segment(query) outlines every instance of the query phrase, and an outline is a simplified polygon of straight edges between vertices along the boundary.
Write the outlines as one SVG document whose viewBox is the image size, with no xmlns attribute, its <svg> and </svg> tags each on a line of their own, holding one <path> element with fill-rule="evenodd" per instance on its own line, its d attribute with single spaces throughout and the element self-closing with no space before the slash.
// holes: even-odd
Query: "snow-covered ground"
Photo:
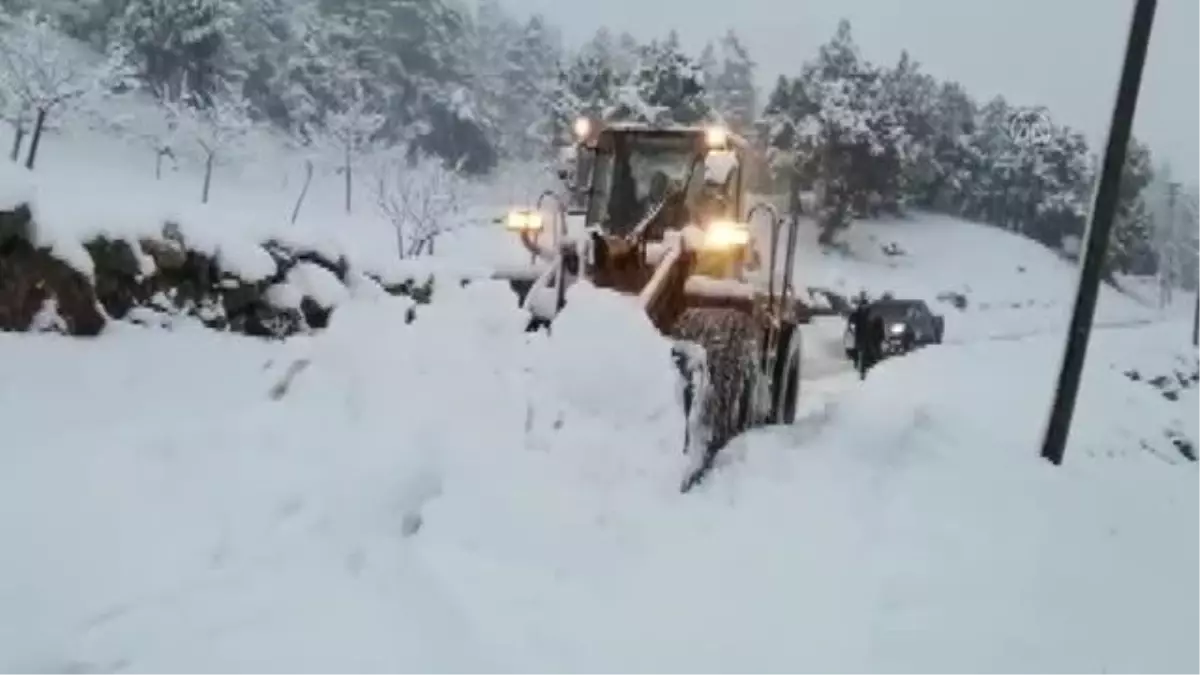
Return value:
<svg viewBox="0 0 1200 675">
<path fill-rule="evenodd" d="M 946 317 L 946 341 L 968 341 L 1064 331 L 1078 282 L 1078 266 L 1038 243 L 1017 234 L 947 216 L 918 213 L 904 219 L 856 223 L 840 237 L 847 247 L 844 252 L 822 254 L 815 244 L 816 232 L 810 223 L 804 223 L 796 273 L 806 285 L 825 288 L 850 297 L 864 289 L 874 296 L 891 291 L 896 297 L 924 299 L 934 311 Z M 1176 293 L 1176 304 L 1165 311 L 1135 295 L 1122 293 L 1107 285 L 1102 290 L 1096 316 L 1097 325 L 1114 326 L 1191 316 L 1195 294 Z M 956 295 L 967 303 L 960 309 L 951 304 Z M 884 252 L 892 244 L 894 255 Z"/>
<path fill-rule="evenodd" d="M 664 342 L 620 300 L 571 306 L 556 336 L 526 336 L 502 289 L 486 283 L 442 299 L 406 326 L 400 299 L 360 300 L 339 310 L 328 333 L 278 346 L 182 327 L 172 334 L 128 326 L 90 342 L 42 336 L 0 335 L 0 408 L 6 412 L 0 462 L 0 670 L 317 670 L 721 671 L 1196 670 L 1197 475 L 1159 430 L 1175 425 L 1195 439 L 1196 388 L 1172 402 L 1120 373 L 1133 365 L 1156 375 L 1188 352 L 1175 324 L 1098 335 L 1065 466 L 1055 470 L 1036 455 L 1058 342 L 1050 339 L 946 347 L 883 364 L 864 385 L 849 377 L 809 384 L 801 422 L 744 437 L 706 488 L 685 497 L 676 492 L 681 473 L 672 373 Z M 603 321 L 611 350 L 637 353 L 636 364 L 587 363 L 592 346 L 573 337 L 594 333 Z M 270 394 L 297 359 L 309 360 L 278 399 Z"/>
<path fill-rule="evenodd" d="M 361 295 L 341 306 L 327 332 L 276 345 L 179 324 L 172 333 L 117 324 L 95 341 L 0 333 L 0 671 L 1064 671 L 1198 671 L 1197 477 L 1172 438 L 1199 438 L 1197 385 L 1171 386 L 1173 401 L 1149 380 L 1196 372 L 1189 323 L 1106 290 L 1085 379 L 1065 465 L 1054 469 L 1036 456 L 1076 273 L 1047 250 L 1009 234 L 951 219 L 923 216 L 904 223 L 858 223 L 847 233 L 851 256 L 817 256 L 804 247 L 796 270 L 807 284 L 921 296 L 946 315 L 949 344 L 884 363 L 863 383 L 836 367 L 812 368 L 795 426 L 756 431 L 736 441 L 712 480 L 686 497 L 677 493 L 684 466 L 674 375 L 666 344 L 625 300 L 579 286 L 552 336 L 528 334 L 506 288 L 494 282 L 444 288 L 409 326 L 403 299 Z M 39 170 L 38 201 L 57 209 L 49 237 L 103 227 L 152 228 L 162 212 L 195 202 L 200 180 L 181 173 L 177 189 L 152 180 L 153 154 L 139 170 L 112 141 L 50 138 Z M 187 213 L 189 226 L 218 240 L 278 231 L 295 195 L 247 169 L 236 181 L 219 172 L 210 209 Z M 295 232 L 383 259 L 395 248 L 386 225 L 363 208 L 351 219 L 338 214 L 336 180 L 330 178 Z M 439 243 L 440 258 L 479 268 L 520 254 L 504 232 L 482 224 Z M 482 187 L 472 198 L 480 215 L 532 200 L 538 190 L 516 180 Z M 840 323 L 822 319 L 809 337 L 809 362 L 837 366 Z M 969 297 L 962 312 L 935 299 L 946 290 Z M 877 246 L 895 240 L 907 255 L 884 257 Z M 123 208 L 102 194 L 136 195 Z"/>
<path fill-rule="evenodd" d="M 36 195 L 46 243 L 72 246 L 80 237 L 98 234 L 141 234 L 160 231 L 164 219 L 183 222 L 186 232 L 213 242 L 255 242 L 271 236 L 315 246 L 333 253 L 346 253 L 364 268 L 385 274 L 395 268 L 397 246 L 395 229 L 377 206 L 378 157 L 356 158 L 351 213 L 345 213 L 343 179 L 335 163 L 317 161 L 314 177 L 295 224 L 289 220 L 305 178 L 303 156 L 282 146 L 276 139 L 255 137 L 231 156 L 221 156 L 214 170 L 209 204 L 200 204 L 204 160 L 181 145 L 174 160 L 164 159 L 161 179 L 156 179 L 154 146 L 127 134 L 117 137 L 77 125 L 49 133 L 39 149 L 36 171 L 31 174 L 6 160 L 0 162 L 0 208 L 7 208 Z M 490 221 L 512 205 L 533 205 L 550 176 L 538 167 L 514 166 L 463 187 L 458 212 L 446 220 L 447 233 L 436 241 L 440 257 L 460 265 L 527 260 L 520 246 Z M 0 147 L 10 148 L 11 128 L 0 122 Z M 78 255 L 64 252 L 68 259 Z"/>
</svg>

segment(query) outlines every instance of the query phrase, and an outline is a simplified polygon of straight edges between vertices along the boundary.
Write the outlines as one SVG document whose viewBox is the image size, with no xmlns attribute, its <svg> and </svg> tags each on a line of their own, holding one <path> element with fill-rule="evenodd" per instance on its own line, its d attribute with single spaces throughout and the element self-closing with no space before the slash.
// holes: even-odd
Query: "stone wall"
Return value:
<svg viewBox="0 0 1200 675">
<path fill-rule="evenodd" d="M 190 246 L 177 226 L 166 222 L 160 236 L 133 241 L 100 236 L 82 243 L 95 266 L 92 279 L 38 244 L 31 210 L 24 206 L 0 213 L 0 331 L 52 331 L 79 336 L 97 336 L 109 321 L 157 322 L 180 316 L 194 317 L 208 327 L 255 336 L 277 338 L 326 327 L 333 307 L 310 294 L 280 302 L 279 290 L 297 265 L 310 264 L 323 268 L 344 285 L 353 283 L 350 261 L 344 258 L 332 259 L 318 251 L 286 245 L 274 240 L 259 244 L 275 263 L 275 273 L 251 282 L 222 267 L 216 257 Z M 429 302 L 433 287 L 433 277 L 389 285 L 367 273 L 358 278 L 369 279 L 391 294 L 409 296 L 419 303 Z"/>
</svg>

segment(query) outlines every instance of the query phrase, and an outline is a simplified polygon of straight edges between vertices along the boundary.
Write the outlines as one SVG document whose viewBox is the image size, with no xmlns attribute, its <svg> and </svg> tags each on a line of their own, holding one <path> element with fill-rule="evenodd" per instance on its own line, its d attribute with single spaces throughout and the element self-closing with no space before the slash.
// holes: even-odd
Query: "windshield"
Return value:
<svg viewBox="0 0 1200 675">
<path fill-rule="evenodd" d="M 672 184 L 679 187 L 686 185 L 693 162 L 694 154 L 691 144 L 681 147 L 677 138 L 665 142 L 655 139 L 630 139 L 634 141 L 629 144 L 629 163 L 639 201 L 653 197 L 660 198 L 666 187 Z"/>
<path fill-rule="evenodd" d="M 919 310 L 919 303 L 913 302 L 896 302 L 884 302 L 875 304 L 872 308 L 872 314 L 887 321 L 902 321 L 916 314 Z"/>
<path fill-rule="evenodd" d="M 636 134 L 614 136 L 613 153 L 605 158 L 604 164 L 611 166 L 611 176 L 600 172 L 598 161 L 591 221 L 601 223 L 614 234 L 628 231 L 654 209 L 671 190 L 685 190 L 693 175 L 697 157 L 690 137 L 658 137 Z"/>
</svg>

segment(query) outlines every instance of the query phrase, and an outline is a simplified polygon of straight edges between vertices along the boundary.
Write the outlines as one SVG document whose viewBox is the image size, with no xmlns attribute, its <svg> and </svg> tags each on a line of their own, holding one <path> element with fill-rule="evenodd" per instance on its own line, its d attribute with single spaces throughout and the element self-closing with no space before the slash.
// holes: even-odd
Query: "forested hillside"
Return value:
<svg viewBox="0 0 1200 675">
<path fill-rule="evenodd" d="M 862 57 L 845 20 L 824 45 L 796 45 L 797 73 L 781 77 L 765 95 L 757 89 L 753 45 L 732 30 L 710 41 L 699 55 L 687 54 L 674 32 L 647 42 L 602 27 L 585 45 L 565 45 L 557 29 L 541 16 L 517 16 L 496 0 L 464 4 L 448 0 L 0 0 L 4 37 L 0 52 L 0 116 L 18 129 L 8 155 L 33 167 L 42 132 L 88 118 L 145 142 L 161 159 L 194 152 L 212 168 L 253 133 L 268 133 L 344 173 L 348 209 L 356 165 L 385 153 L 441 158 L 453 170 L 480 175 L 509 160 L 540 160 L 569 135 L 571 120 L 580 114 L 690 123 L 720 120 L 772 152 L 780 186 L 791 167 L 817 196 L 823 243 L 832 245 L 855 218 L 916 208 L 954 214 L 1018 232 L 1071 256 L 1085 225 L 1097 159 L 1084 136 L 1035 103 L 975 99 L 964 86 L 932 77 L 907 51 L 893 64 L 872 64 Z M 1111 247 L 1110 272 L 1162 276 L 1174 284 L 1194 285 L 1196 277 L 1196 192 L 1171 180 L 1170 167 L 1155 164 L 1149 148 L 1135 140 L 1129 156 L 1120 216 Z M 111 99 L 135 93 L 152 102 L 131 119 L 112 115 Z"/>
</svg>

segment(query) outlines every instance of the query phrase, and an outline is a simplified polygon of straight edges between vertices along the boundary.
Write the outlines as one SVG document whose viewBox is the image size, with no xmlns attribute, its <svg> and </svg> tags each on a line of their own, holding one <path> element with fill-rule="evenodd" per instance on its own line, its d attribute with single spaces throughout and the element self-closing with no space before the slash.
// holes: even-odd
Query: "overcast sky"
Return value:
<svg viewBox="0 0 1200 675">
<path fill-rule="evenodd" d="M 841 16 L 851 20 L 854 36 L 868 60 L 891 63 L 905 47 L 934 76 L 961 81 L 980 101 L 1000 93 L 1014 104 L 1046 104 L 1060 121 L 1083 130 L 1097 149 L 1102 145 L 1108 126 L 1133 0 L 733 0 L 504 0 L 505 5 L 520 13 L 541 12 L 560 27 L 567 42 L 575 45 L 591 36 L 600 24 L 647 39 L 676 28 L 685 46 L 697 53 L 704 43 L 732 27 L 741 34 L 759 65 L 760 86 L 767 89 L 779 73 L 797 73 L 799 63 L 814 54 L 817 46 L 831 37 Z M 1151 145 L 1156 156 L 1171 161 L 1179 178 L 1195 180 L 1200 160 L 1200 2 L 1196 0 L 1160 0 L 1139 105 L 1135 133 Z"/>
</svg>

